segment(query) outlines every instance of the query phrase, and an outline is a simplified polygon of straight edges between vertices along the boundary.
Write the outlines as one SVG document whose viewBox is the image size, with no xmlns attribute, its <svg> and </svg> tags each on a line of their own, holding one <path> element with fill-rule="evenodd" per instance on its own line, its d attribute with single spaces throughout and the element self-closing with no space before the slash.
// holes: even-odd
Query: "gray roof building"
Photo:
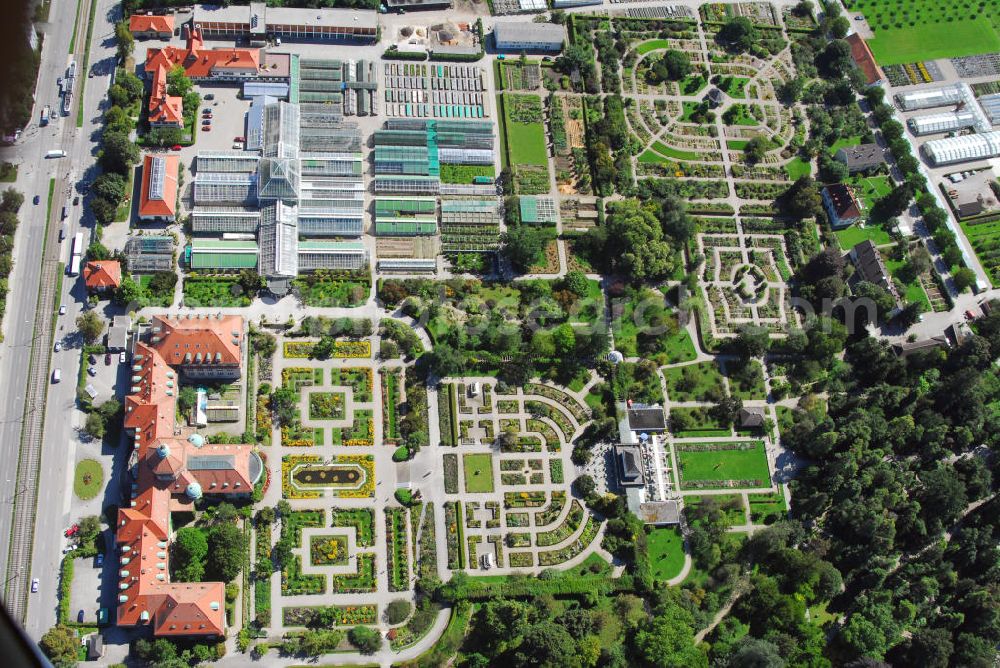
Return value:
<svg viewBox="0 0 1000 668">
<path fill-rule="evenodd" d="M 618 471 L 619 482 L 623 487 L 636 486 L 642 486 L 644 483 L 641 454 L 638 447 L 624 445 L 615 447 L 615 459 Z"/>
<path fill-rule="evenodd" d="M 870 143 L 840 148 L 835 155 L 835 159 L 846 165 L 850 173 L 854 173 L 878 168 L 886 163 L 884 151 L 877 143 Z"/>
<path fill-rule="evenodd" d="M 565 40 L 565 30 L 563 26 L 549 23 L 541 23 L 520 22 L 516 23 L 497 23 L 493 31 L 495 43 L 497 50 L 554 51 L 561 51 Z"/>
<path fill-rule="evenodd" d="M 765 410 L 761 407 L 743 407 L 739 413 L 739 418 L 740 426 L 744 428 L 759 428 L 764 426 L 765 418 Z"/>
<path fill-rule="evenodd" d="M 659 406 L 647 406 L 635 404 L 627 410 L 629 428 L 633 431 L 644 432 L 660 432 L 666 430 L 666 424 L 663 409 Z"/>
<path fill-rule="evenodd" d="M 854 246 L 850 252 L 850 257 L 861 279 L 879 286 L 888 292 L 898 304 L 902 300 L 893 282 L 890 274 L 879 251 L 871 240 L 866 240 Z"/>
<path fill-rule="evenodd" d="M 639 504 L 639 511 L 637 514 L 644 523 L 658 526 L 663 525 L 675 525 L 680 523 L 680 509 L 676 500 L 668 500 L 667 501 L 645 502 Z"/>
</svg>

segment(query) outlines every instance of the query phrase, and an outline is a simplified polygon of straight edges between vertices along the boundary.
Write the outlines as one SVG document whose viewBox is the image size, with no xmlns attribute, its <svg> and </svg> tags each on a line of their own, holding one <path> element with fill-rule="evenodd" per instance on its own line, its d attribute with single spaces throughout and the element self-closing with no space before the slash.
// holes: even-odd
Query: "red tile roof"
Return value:
<svg viewBox="0 0 1000 668">
<path fill-rule="evenodd" d="M 183 66 L 188 77 L 194 79 L 207 78 L 215 73 L 235 72 L 245 74 L 256 74 L 259 70 L 261 61 L 259 49 L 231 48 L 205 49 L 201 31 L 197 28 L 188 32 L 186 48 L 168 46 L 162 49 L 148 49 L 145 67 L 145 71 L 152 74 L 160 67 L 164 67 L 168 70 L 178 64 Z"/>
<path fill-rule="evenodd" d="M 867 83 L 872 84 L 883 79 L 884 75 L 882 71 L 876 62 L 873 54 L 865 40 L 859 36 L 859 34 L 855 33 L 847 37 L 847 41 L 851 48 L 852 57 L 864 75 Z"/>
<path fill-rule="evenodd" d="M 239 316 L 228 316 L 201 318 L 169 318 L 155 315 L 152 319 L 152 336 L 151 341 L 166 362 L 171 365 L 185 366 L 214 365 L 239 365 L 241 361 L 241 346 L 244 324 L 243 318 Z"/>
<path fill-rule="evenodd" d="M 150 96 L 149 109 L 149 122 L 155 125 L 171 125 L 177 127 L 183 127 L 183 101 L 181 97 L 167 95 L 167 73 L 170 68 L 160 63 L 151 70 L 153 77 Z"/>
<path fill-rule="evenodd" d="M 118 261 L 104 260 L 102 261 L 90 261 L 86 263 L 83 272 L 84 280 L 86 287 L 90 290 L 114 289 L 120 286 L 122 278 L 121 273 L 121 266 Z"/>
<path fill-rule="evenodd" d="M 825 189 L 837 217 L 843 220 L 847 219 L 856 218 L 861 216 L 861 207 L 852 188 L 849 185 L 837 183 L 826 186 Z"/>
<path fill-rule="evenodd" d="M 162 218 L 175 219 L 178 185 L 179 157 L 175 155 L 146 155 L 144 159 L 140 195 L 139 218 Z M 162 188 L 156 199 L 150 196 L 152 183 L 151 179 L 154 160 L 164 160 L 164 168 Z"/>
<path fill-rule="evenodd" d="M 176 372 L 170 368 L 158 348 L 175 342 L 235 353 L 236 365 L 240 362 L 239 346 L 244 324 L 242 317 L 232 316 L 220 319 L 183 319 L 153 318 L 153 327 L 160 327 L 160 340 L 150 345 L 138 343 L 133 358 L 131 390 L 126 400 L 125 426 L 137 437 L 135 444 L 136 475 L 131 502 L 119 509 L 116 539 L 119 546 L 118 624 L 125 626 L 152 625 L 156 636 L 223 635 L 225 631 L 224 583 L 173 583 L 169 575 L 169 517 L 172 510 L 189 507 L 194 494 L 244 494 L 252 492 L 253 482 L 250 478 L 251 445 L 198 445 L 175 435 Z M 201 489 L 188 495 L 189 488 L 196 483 Z"/>
<path fill-rule="evenodd" d="M 150 33 L 154 32 L 164 34 L 172 34 L 174 29 L 174 17 L 171 15 L 162 15 L 154 16 L 135 14 L 130 17 L 129 22 L 129 28 L 132 33 Z"/>
</svg>

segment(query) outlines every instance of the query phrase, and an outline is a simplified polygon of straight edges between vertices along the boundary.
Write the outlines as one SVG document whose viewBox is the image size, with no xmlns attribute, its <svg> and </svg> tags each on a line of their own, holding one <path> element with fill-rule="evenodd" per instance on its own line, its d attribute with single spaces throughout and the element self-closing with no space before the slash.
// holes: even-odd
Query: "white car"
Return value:
<svg viewBox="0 0 1000 668">
<path fill-rule="evenodd" d="M 57 342 L 56 342 L 54 346 L 54 351 L 56 352 L 60 352 L 62 348 L 61 343 Z"/>
<path fill-rule="evenodd" d="M 33 593 L 37 593 L 39 588 L 39 577 L 38 579 L 37 577 L 32 579 L 31 586 L 31 592 Z"/>
<path fill-rule="evenodd" d="M 127 356 L 125 351 L 122 351 L 119 356 L 119 362 L 120 364 L 124 364 L 126 362 Z"/>
<path fill-rule="evenodd" d="M 64 315 L 66 312 L 66 306 L 64 305 L 60 305 L 59 310 L 59 315 Z"/>
</svg>

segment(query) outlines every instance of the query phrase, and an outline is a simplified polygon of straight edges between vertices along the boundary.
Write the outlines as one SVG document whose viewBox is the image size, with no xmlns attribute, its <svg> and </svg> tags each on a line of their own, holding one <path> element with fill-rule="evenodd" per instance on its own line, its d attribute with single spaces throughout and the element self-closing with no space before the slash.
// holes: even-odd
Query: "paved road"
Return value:
<svg viewBox="0 0 1000 668">
<path fill-rule="evenodd" d="M 76 1 L 54 0 L 49 23 L 38 26 L 45 37 L 36 95 L 36 114 L 16 145 L 0 149 L 0 158 L 20 164 L 20 175 L 15 187 L 25 194 L 26 202 L 20 213 L 22 223 L 14 248 L 15 268 L 0 354 L 0 374 L 16 392 L 11 392 L 0 403 L 0 471 L 6 484 L 0 515 L 0 534 L 12 550 L 0 550 L 0 573 L 5 573 L 5 600 L 18 616 L 26 614 L 25 626 L 31 636 L 37 639 L 55 620 L 58 563 L 63 545 L 61 530 L 69 518 L 72 490 L 72 470 L 77 445 L 68 415 L 72 415 L 79 350 L 73 347 L 51 356 L 51 366 L 62 370 L 64 381 L 56 385 L 48 384 L 48 364 L 52 341 L 52 313 L 58 303 L 66 304 L 67 312 L 56 322 L 54 336 L 60 338 L 70 331 L 81 304 L 75 281 L 66 276 L 60 295 L 55 295 L 56 261 L 68 261 L 69 243 L 57 241 L 61 206 L 83 179 L 90 179 L 99 117 L 98 107 L 107 90 L 113 48 L 111 23 L 107 19 L 113 0 L 83 0 L 75 48 L 79 77 L 76 93 L 86 80 L 84 126 L 76 128 L 78 95 L 69 116 L 57 116 L 48 127 L 39 128 L 36 121 L 43 104 L 58 108 L 56 78 L 63 75 L 71 57 L 66 51 L 76 22 Z M 37 476 L 39 505 L 36 512 L 32 486 L 25 481 L 36 479 L 33 467 L 18 478 L 17 470 L 24 415 L 29 428 L 40 434 L 44 415 L 46 437 L 31 437 L 25 444 L 25 465 L 32 454 L 43 462 Z M 86 43 L 86 21 L 91 1 L 98 2 L 90 59 L 104 74 L 87 79 L 82 59 Z M 43 259 L 46 201 L 49 181 L 56 179 L 52 221 Z M 91 225 L 91 220 L 81 221 L 82 206 L 73 207 L 65 227 L 69 240 L 82 224 Z M 43 391 L 25 414 L 25 396 L 32 373 Z M 40 577 L 40 592 L 30 596 L 28 610 L 23 604 L 30 577 Z M 8 541 L 18 504 L 23 514 L 16 522 L 23 531 Z M 67 151 L 66 159 L 45 159 L 44 154 L 53 148 Z M 34 344 L 37 363 L 28 364 Z M 37 207 L 30 203 L 35 194 L 42 199 Z"/>
</svg>

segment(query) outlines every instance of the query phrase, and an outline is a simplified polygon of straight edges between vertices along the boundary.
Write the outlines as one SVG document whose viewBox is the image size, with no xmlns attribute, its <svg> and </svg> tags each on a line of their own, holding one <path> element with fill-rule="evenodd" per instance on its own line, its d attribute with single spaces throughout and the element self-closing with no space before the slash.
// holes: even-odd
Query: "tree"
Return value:
<svg viewBox="0 0 1000 668">
<path fill-rule="evenodd" d="M 886 195 L 878 200 L 872 207 L 872 218 L 883 221 L 900 215 L 905 211 L 913 197 L 913 192 L 909 185 L 904 183 L 896 186 Z"/>
<path fill-rule="evenodd" d="M 503 246 L 501 252 L 515 270 L 522 273 L 527 272 L 530 267 L 541 260 L 548 238 L 548 234 L 540 228 L 521 226 L 504 233 L 502 240 Z"/>
<path fill-rule="evenodd" d="M 644 664 L 653 668 L 688 668 L 707 667 L 707 658 L 695 646 L 691 615 L 672 601 L 664 605 L 651 620 L 636 632 L 633 643 L 636 654 Z"/>
<path fill-rule="evenodd" d="M 560 284 L 563 289 L 568 291 L 578 297 L 582 297 L 586 296 L 589 290 L 590 282 L 582 271 L 576 270 L 571 270 L 561 279 Z"/>
<path fill-rule="evenodd" d="M 967 267 L 962 267 L 952 272 L 952 278 L 956 291 L 962 292 L 976 285 L 977 281 L 974 271 Z"/>
<path fill-rule="evenodd" d="M 40 648 L 56 668 L 71 668 L 77 665 L 78 661 L 79 640 L 75 630 L 63 624 L 59 624 L 48 630 L 42 637 L 39 643 Z"/>
<path fill-rule="evenodd" d="M 739 641 L 725 664 L 726 668 L 783 668 L 787 664 L 780 654 L 778 648 L 773 643 L 747 635 Z"/>
<path fill-rule="evenodd" d="M 12 187 L 8 187 L 3 193 L 2 198 L 0 198 L 0 211 L 13 213 L 16 214 L 24 203 L 24 195 Z"/>
<path fill-rule="evenodd" d="M 178 64 L 169 70 L 167 74 L 167 94 L 172 96 L 183 97 L 193 90 L 193 82 L 187 77 L 183 66 Z"/>
<path fill-rule="evenodd" d="M 114 221 L 117 211 L 117 204 L 105 199 L 96 197 L 91 199 L 90 204 L 91 211 L 96 221 L 102 225 L 107 225 Z"/>
<path fill-rule="evenodd" d="M 839 40 L 845 38 L 850 28 L 850 22 L 845 16 L 839 16 L 829 21 L 829 31 L 832 37 Z"/>
<path fill-rule="evenodd" d="M 228 582 L 232 580 L 240 573 L 247 548 L 244 535 L 235 522 L 222 522 L 211 527 L 208 532 L 208 547 L 213 557 L 206 565 L 206 574 L 213 580 Z"/>
<path fill-rule="evenodd" d="M 837 39 L 828 43 L 826 47 L 816 56 L 815 64 L 821 75 L 828 78 L 836 79 L 844 76 L 855 67 L 851 52 L 851 47 L 845 40 Z"/>
<path fill-rule="evenodd" d="M 679 242 L 685 242 L 693 236 L 697 227 L 697 223 L 687 212 L 685 202 L 679 198 L 670 196 L 662 198 L 659 215 L 660 220 L 664 233 Z"/>
<path fill-rule="evenodd" d="M 186 526 L 177 530 L 175 539 L 171 545 L 171 567 L 174 579 L 183 582 L 199 582 L 203 580 L 205 565 L 205 558 L 208 553 L 208 541 L 204 532 L 200 527 Z"/>
<path fill-rule="evenodd" d="M 586 498 L 592 495 L 596 492 L 596 484 L 593 478 L 588 475 L 581 475 L 574 480 L 573 487 L 575 490 L 581 497 Z"/>
<path fill-rule="evenodd" d="M 105 422 L 97 412 L 92 412 L 88 414 L 85 424 L 84 431 L 90 436 L 95 439 L 103 439 L 105 432 Z"/>
<path fill-rule="evenodd" d="M 126 179 L 123 175 L 116 173 L 111 172 L 102 174 L 95 179 L 91 187 L 91 194 L 96 197 L 100 197 L 116 204 L 120 203 L 124 198 L 126 193 L 127 183 Z"/>
<path fill-rule="evenodd" d="M 793 183 L 780 199 L 779 204 L 784 212 L 797 219 L 807 218 L 817 215 L 822 209 L 822 200 L 815 182 L 810 176 L 802 176 Z"/>
<path fill-rule="evenodd" d="M 574 668 L 579 665 L 576 655 L 576 645 L 569 633 L 562 626 L 550 621 L 546 621 L 531 626 L 523 636 L 521 644 L 514 653 L 513 662 L 514 666 L 549 668 Z"/>
<path fill-rule="evenodd" d="M 387 622 L 391 625 L 401 624 L 410 614 L 413 607 L 409 601 L 402 599 L 398 599 L 390 602 L 386 609 L 386 616 Z"/>
<path fill-rule="evenodd" d="M 726 44 L 735 51 L 745 52 L 750 50 L 759 37 L 758 32 L 748 17 L 732 17 L 721 28 L 718 33 L 718 38 L 722 43 Z"/>
<path fill-rule="evenodd" d="M 766 352 L 770 344 L 770 338 L 768 330 L 764 327 L 760 326 L 756 326 L 748 324 L 741 328 L 733 344 L 734 351 L 745 360 L 756 357 L 762 357 Z"/>
<path fill-rule="evenodd" d="M 125 276 L 118 287 L 115 292 L 115 302 L 120 305 L 124 306 L 135 305 L 142 305 L 146 301 L 144 292 L 139 283 L 129 276 Z"/>
<path fill-rule="evenodd" d="M 658 218 L 659 208 L 655 202 L 642 203 L 634 198 L 612 203 L 609 207 L 609 214 L 604 228 L 595 228 L 590 231 L 590 243 L 601 247 L 601 254 L 611 263 L 612 268 L 636 282 L 661 280 L 671 276 L 676 266 L 676 251 L 664 238 L 663 226 Z"/>
<path fill-rule="evenodd" d="M 126 176 L 134 163 L 138 160 L 139 154 L 138 146 L 132 142 L 126 133 L 106 131 L 102 136 L 102 147 L 99 160 L 102 168 L 108 172 L 114 172 Z"/>
<path fill-rule="evenodd" d="M 369 627 L 357 625 L 351 628 L 348 634 L 348 640 L 363 654 L 370 655 L 375 653 L 381 649 L 383 642 L 382 638 L 376 630 Z"/>
<path fill-rule="evenodd" d="M 92 310 L 88 310 L 77 317 L 76 322 L 77 328 L 83 337 L 86 343 L 92 344 L 99 340 L 104 331 L 104 322 L 96 312 Z"/>
<path fill-rule="evenodd" d="M 115 24 L 115 36 L 117 43 L 117 57 L 120 62 L 125 62 L 125 59 L 131 56 L 134 48 L 134 38 L 129 28 L 128 22 L 122 21 Z"/>
<path fill-rule="evenodd" d="M 766 156 L 767 152 L 770 148 L 770 143 L 764 136 L 756 136 L 749 140 L 744 148 L 745 158 L 749 164 L 755 164 L 764 160 Z"/>
<path fill-rule="evenodd" d="M 116 83 L 122 87 L 126 92 L 128 100 L 132 102 L 140 100 L 144 93 L 144 82 L 135 73 L 127 71 L 123 69 L 119 69 L 116 73 Z"/>
</svg>

